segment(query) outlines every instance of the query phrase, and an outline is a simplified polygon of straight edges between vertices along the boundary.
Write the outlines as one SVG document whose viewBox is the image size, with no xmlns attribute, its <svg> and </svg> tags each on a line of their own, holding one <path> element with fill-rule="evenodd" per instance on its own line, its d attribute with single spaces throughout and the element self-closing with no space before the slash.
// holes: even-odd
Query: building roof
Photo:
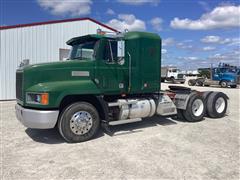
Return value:
<svg viewBox="0 0 240 180">
<path fill-rule="evenodd" d="M 75 18 L 69 19 L 57 20 L 41 22 L 38 22 L 26 24 L 22 24 L 7 26 L 0 26 L 0 30 L 10 29 L 17 28 L 28 27 L 42 25 L 50 24 L 63 23 L 68 22 L 79 21 L 88 20 L 100 25 L 106 28 L 115 32 L 119 32 L 117 30 L 106 25 L 98 21 L 91 18 L 87 18 L 89 17 L 85 18 Z"/>
</svg>

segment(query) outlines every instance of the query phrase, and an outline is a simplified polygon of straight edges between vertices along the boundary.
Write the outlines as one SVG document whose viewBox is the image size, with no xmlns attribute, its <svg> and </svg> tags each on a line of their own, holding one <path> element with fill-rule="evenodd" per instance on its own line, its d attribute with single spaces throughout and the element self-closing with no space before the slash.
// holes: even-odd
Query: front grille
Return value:
<svg viewBox="0 0 240 180">
<path fill-rule="evenodd" d="M 20 100 L 22 100 L 23 96 L 23 86 L 22 88 L 23 80 L 23 73 L 21 72 L 16 72 L 16 98 Z"/>
</svg>

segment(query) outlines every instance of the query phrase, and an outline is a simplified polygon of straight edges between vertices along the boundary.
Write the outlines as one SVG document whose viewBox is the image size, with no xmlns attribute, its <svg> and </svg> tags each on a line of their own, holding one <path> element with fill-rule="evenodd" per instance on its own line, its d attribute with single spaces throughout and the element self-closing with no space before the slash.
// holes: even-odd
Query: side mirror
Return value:
<svg viewBox="0 0 240 180">
<path fill-rule="evenodd" d="M 123 65 L 125 61 L 124 59 L 125 53 L 125 41 L 121 40 L 117 42 L 117 52 L 118 64 Z"/>
<path fill-rule="evenodd" d="M 117 42 L 117 57 L 119 57 L 120 58 L 125 56 L 125 41 L 121 41 L 123 40 Z"/>
</svg>

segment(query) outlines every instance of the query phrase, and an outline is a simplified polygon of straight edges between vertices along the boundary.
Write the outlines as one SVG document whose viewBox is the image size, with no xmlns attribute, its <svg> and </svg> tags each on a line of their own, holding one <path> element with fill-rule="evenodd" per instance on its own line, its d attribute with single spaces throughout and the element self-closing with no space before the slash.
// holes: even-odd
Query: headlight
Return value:
<svg viewBox="0 0 240 180">
<path fill-rule="evenodd" d="M 26 101 L 27 103 L 36 104 L 48 105 L 49 101 L 49 97 L 48 93 L 27 93 L 26 97 Z"/>
</svg>

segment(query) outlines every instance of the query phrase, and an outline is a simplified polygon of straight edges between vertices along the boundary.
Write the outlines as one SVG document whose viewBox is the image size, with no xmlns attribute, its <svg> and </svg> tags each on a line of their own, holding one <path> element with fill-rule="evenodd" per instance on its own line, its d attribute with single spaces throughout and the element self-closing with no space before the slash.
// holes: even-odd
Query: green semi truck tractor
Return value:
<svg viewBox="0 0 240 180">
<path fill-rule="evenodd" d="M 228 97 L 224 94 L 220 92 L 198 92 L 185 87 L 170 86 L 169 90 L 161 91 L 161 38 L 156 34 L 144 32 L 125 32 L 127 33 L 109 34 L 98 33 L 96 34 L 72 38 L 66 43 L 72 47 L 68 61 L 30 65 L 24 64 L 16 70 L 16 93 L 17 103 L 15 108 L 17 119 L 25 126 L 29 128 L 42 129 L 58 128 L 61 135 L 67 142 L 80 142 L 88 140 L 94 137 L 101 126 L 109 132 L 111 126 L 116 125 L 133 122 L 140 121 L 144 118 L 154 116 L 177 116 L 183 120 L 191 122 L 201 121 L 205 115 L 214 118 L 219 118 L 224 116 L 227 109 Z"/>
</svg>

